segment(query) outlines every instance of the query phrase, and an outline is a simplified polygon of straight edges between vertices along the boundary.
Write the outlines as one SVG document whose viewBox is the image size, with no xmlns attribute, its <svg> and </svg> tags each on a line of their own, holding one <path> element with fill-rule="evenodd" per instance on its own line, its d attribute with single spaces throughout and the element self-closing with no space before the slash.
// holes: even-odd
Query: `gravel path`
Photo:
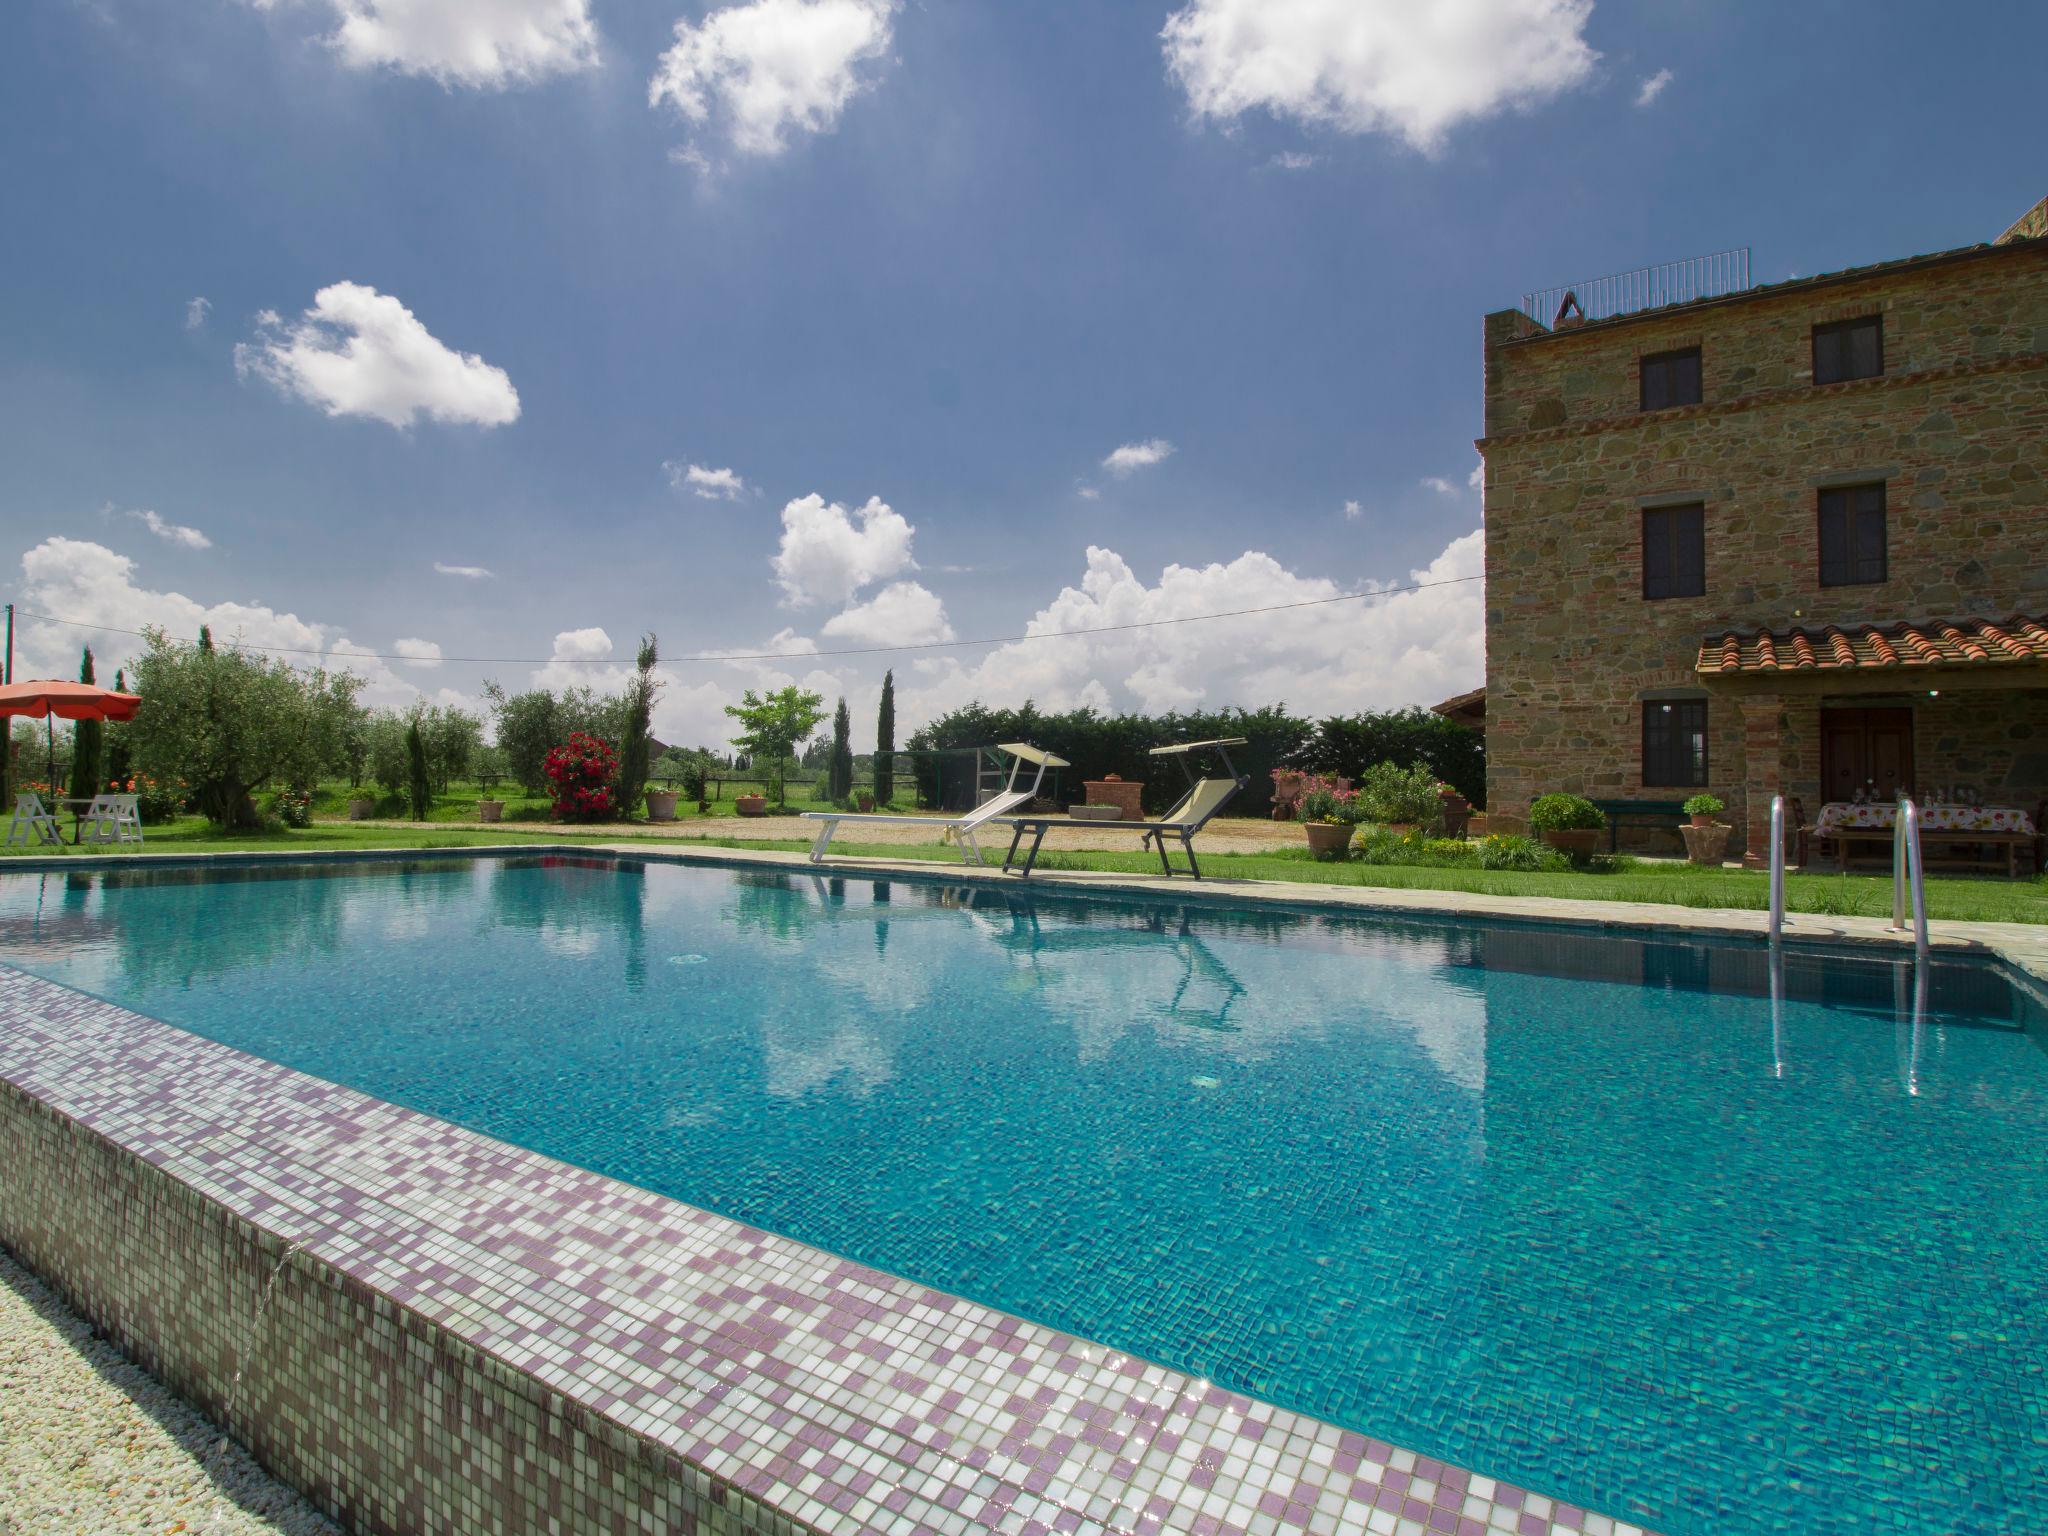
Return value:
<svg viewBox="0 0 2048 1536">
<path fill-rule="evenodd" d="M 232 1442 L 223 1453 L 220 1430 L 88 1327 L 52 1290 L 0 1248 L 0 1536 L 280 1536 L 336 1536 L 337 1528 L 263 1471 Z"/>
</svg>

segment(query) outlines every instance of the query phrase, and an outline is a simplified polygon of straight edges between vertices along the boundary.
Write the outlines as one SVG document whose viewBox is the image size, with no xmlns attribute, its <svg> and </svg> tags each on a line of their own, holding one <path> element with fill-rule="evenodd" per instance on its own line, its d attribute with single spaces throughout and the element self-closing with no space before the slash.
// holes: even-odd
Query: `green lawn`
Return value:
<svg viewBox="0 0 2048 1536">
<path fill-rule="evenodd" d="M 1762 910 L 1767 902 L 1766 877 L 1759 873 L 1642 861 L 1612 872 L 1490 872 L 1475 869 L 1324 863 L 1291 849 L 1265 853 L 1212 853 L 1201 858 L 1205 872 L 1215 878 L 1479 893 Z M 323 821 L 303 830 L 221 837 L 196 816 L 147 830 L 148 850 L 206 852 L 462 847 L 614 838 L 612 828 L 532 825 L 486 830 L 421 825 L 398 828 Z M 1930 918 L 2048 924 L 2048 880 L 1942 877 L 1927 882 Z M 1834 915 L 1888 915 L 1892 885 L 1888 875 L 1793 873 L 1786 878 L 1789 910 Z M 1157 859 L 1139 852 L 1047 851 L 1038 862 L 1041 869 L 1157 873 Z M 959 855 L 942 844 L 864 844 L 839 841 L 835 853 L 950 864 Z M 800 851 L 809 845 L 799 840 L 756 841 L 719 837 L 690 840 L 690 846 Z"/>
</svg>

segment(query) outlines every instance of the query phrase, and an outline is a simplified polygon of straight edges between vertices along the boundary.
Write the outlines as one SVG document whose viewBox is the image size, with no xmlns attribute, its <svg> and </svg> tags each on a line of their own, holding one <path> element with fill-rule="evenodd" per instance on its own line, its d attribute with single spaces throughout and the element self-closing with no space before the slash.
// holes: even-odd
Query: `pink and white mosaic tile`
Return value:
<svg viewBox="0 0 2048 1536">
<path fill-rule="evenodd" d="M 1637 1528 L 1258 1401 L 278 1066 L 21 973 L 0 968 L 0 1150 L 20 1174 L 0 1183 L 0 1240 L 48 1270 L 82 1306 L 112 1312 L 180 1389 L 213 1403 L 316 1498 L 378 1530 L 436 1516 L 476 1530 L 518 1529 L 508 1509 L 553 1508 L 563 1530 L 819 1531 L 955 1536 L 974 1531 L 1425 1536 L 1646 1536 Z M 226 1263 L 192 1259 L 208 1223 L 165 1215 L 167 1197 L 122 1167 L 152 1170 L 196 1208 L 264 1235 L 272 1277 L 294 1277 L 270 1318 L 183 1316 L 170 1276 L 185 1274 L 197 1297 Z M 329 1315 L 337 1295 L 400 1343 L 351 1358 Z M 260 1423 L 235 1417 L 236 1393 L 266 1405 Z M 287 1336 L 263 1351 L 247 1345 L 255 1325 Z M 412 1428 L 368 1447 L 382 1421 Z M 164 1280 L 145 1298 L 136 1276 Z"/>
</svg>

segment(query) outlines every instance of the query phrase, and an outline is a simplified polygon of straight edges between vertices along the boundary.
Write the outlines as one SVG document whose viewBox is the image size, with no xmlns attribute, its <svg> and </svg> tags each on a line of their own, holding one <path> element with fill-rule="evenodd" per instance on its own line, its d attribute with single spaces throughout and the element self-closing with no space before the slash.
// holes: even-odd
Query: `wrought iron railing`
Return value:
<svg viewBox="0 0 2048 1536">
<path fill-rule="evenodd" d="M 1668 305 L 1740 292 L 1750 288 L 1750 249 L 1745 247 L 1539 290 L 1522 296 L 1522 312 L 1548 329 L 1574 319 L 1595 320 Z"/>
</svg>

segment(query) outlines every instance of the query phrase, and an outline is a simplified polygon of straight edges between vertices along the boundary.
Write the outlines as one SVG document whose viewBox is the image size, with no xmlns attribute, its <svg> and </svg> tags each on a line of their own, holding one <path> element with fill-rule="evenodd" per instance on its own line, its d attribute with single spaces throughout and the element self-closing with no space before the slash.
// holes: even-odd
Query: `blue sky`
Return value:
<svg viewBox="0 0 2048 1536">
<path fill-rule="evenodd" d="M 9 215 L 0 248 L 0 558 L 23 607 L 116 628 L 197 625 L 344 660 L 384 703 L 580 677 L 606 685 L 648 628 L 670 653 L 780 651 L 783 661 L 675 664 L 657 727 L 673 739 L 718 740 L 723 701 L 790 678 L 852 698 L 862 737 L 882 668 L 894 664 L 911 719 L 965 700 L 1149 707 L 1287 702 L 1309 712 L 1436 699 L 1482 680 L 1481 598 L 1475 581 L 1303 612 L 1088 638 L 873 657 L 810 655 L 854 645 L 1139 622 L 1477 573 L 1480 317 L 1543 285 L 1744 244 L 1764 280 L 1990 238 L 2048 188 L 2036 105 L 2048 12 L 2020 7 L 1881 4 L 1588 4 L 1565 0 L 1153 0 L 1149 3 L 595 0 L 32 0 L 0 54 L 0 192 Z M 17 675 L 72 668 L 81 638 L 118 659 L 119 635 L 25 622 Z"/>
</svg>

